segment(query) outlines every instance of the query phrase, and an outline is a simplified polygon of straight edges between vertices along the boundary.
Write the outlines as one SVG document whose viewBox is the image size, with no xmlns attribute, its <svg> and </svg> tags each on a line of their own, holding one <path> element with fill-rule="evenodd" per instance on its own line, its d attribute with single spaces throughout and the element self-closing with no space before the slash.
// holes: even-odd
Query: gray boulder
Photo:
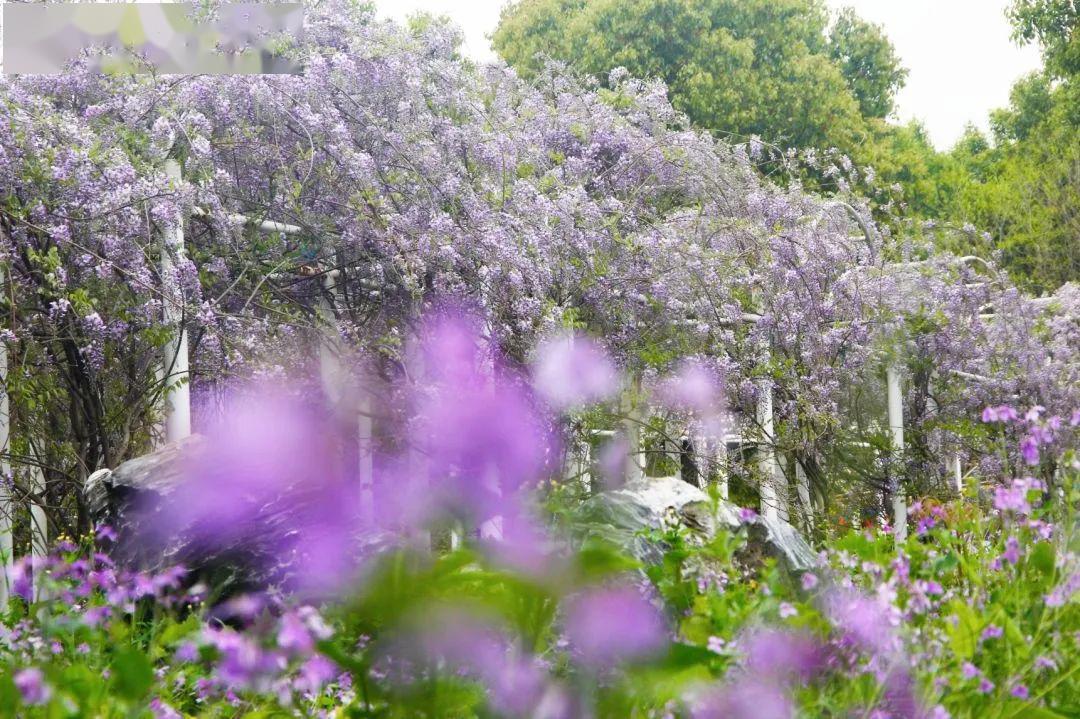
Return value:
<svg viewBox="0 0 1080 719">
<path fill-rule="evenodd" d="M 720 500 L 714 511 L 709 497 L 700 489 L 676 478 L 644 478 L 629 482 L 619 489 L 600 493 L 586 502 L 582 515 L 589 533 L 628 548 L 635 557 L 648 564 L 660 562 L 664 549 L 640 535 L 643 530 L 661 528 L 666 523 L 676 521 L 690 528 L 704 538 L 713 537 L 718 530 L 736 531 L 745 526 L 749 538 L 747 554 L 774 557 L 792 572 L 803 572 L 817 566 L 817 555 L 793 525 L 781 520 L 762 516 L 743 520 L 739 506 Z"/>
<path fill-rule="evenodd" d="M 294 549 L 290 518 L 296 506 L 285 498 L 270 501 L 254 510 L 251 521 L 225 541 L 204 542 L 197 526 L 178 527 L 175 533 L 163 537 L 161 530 L 163 515 L 170 511 L 170 497 L 182 485 L 186 463 L 205 446 L 205 438 L 194 435 L 179 442 L 166 445 L 151 453 L 125 462 L 114 470 L 100 470 L 89 477 L 84 488 L 84 497 L 95 525 L 111 526 L 118 536 L 108 551 L 115 561 L 129 568 L 153 571 L 179 565 L 188 569 L 189 582 L 206 584 L 215 599 L 289 584 L 288 558 Z"/>
</svg>

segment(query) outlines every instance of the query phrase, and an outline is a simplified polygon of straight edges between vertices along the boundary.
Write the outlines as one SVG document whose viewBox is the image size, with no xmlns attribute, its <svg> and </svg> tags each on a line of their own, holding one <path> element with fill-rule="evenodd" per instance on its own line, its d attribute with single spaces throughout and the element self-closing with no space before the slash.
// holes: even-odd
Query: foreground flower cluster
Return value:
<svg viewBox="0 0 1080 719">
<path fill-rule="evenodd" d="M 478 350 L 477 327 L 467 316 L 446 312 L 426 323 L 414 352 L 426 369 L 424 383 L 394 390 L 408 407 L 413 446 L 377 452 L 371 492 L 380 512 L 364 513 L 366 499 L 336 464 L 334 423 L 308 406 L 281 395 L 243 400 L 191 462 L 169 505 L 140 508 L 156 520 L 133 538 L 106 526 L 77 543 L 63 541 L 48 560 L 18 562 L 11 587 L 17 597 L 0 631 L 0 714 L 14 716 L 254 716 L 519 717 L 555 718 L 635 716 L 750 719 L 826 716 L 893 718 L 1074 716 L 1080 694 L 1080 557 L 1076 552 L 1077 474 L 1074 424 L 1036 410 L 988 409 L 982 420 L 1002 437 L 1003 466 L 1019 445 L 1022 470 L 1034 453 L 1057 462 L 1052 478 L 990 478 L 951 504 L 928 500 L 913 506 L 914 533 L 899 547 L 887 525 L 830 537 L 814 570 L 797 575 L 772 562 L 749 566 L 740 551 L 748 539 L 744 531 L 702 536 L 677 523 L 657 527 L 641 538 L 663 549 L 664 561 L 644 567 L 621 547 L 565 530 L 581 520 L 570 483 L 555 482 L 553 415 L 613 399 L 619 375 L 603 351 L 581 336 L 543 347 L 529 371 L 513 371 Z M 253 541 L 271 542 L 274 570 L 262 591 L 229 594 L 196 568 L 145 572 L 127 568 L 111 550 L 133 540 L 146 548 L 188 534 L 196 550 Z M 654 400 L 710 420 L 723 415 L 715 376 L 692 362 L 656 384 Z M 443 531 L 457 535 L 450 547 L 434 551 L 431 539 Z"/>
</svg>

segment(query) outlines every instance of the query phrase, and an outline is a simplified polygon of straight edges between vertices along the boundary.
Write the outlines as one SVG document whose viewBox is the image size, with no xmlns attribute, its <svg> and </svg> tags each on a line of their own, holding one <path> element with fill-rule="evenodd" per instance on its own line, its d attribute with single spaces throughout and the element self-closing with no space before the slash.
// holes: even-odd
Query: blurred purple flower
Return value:
<svg viewBox="0 0 1080 719">
<path fill-rule="evenodd" d="M 15 686 L 21 696 L 23 703 L 29 706 L 43 705 L 48 702 L 52 695 L 52 689 L 45 680 L 44 675 L 40 669 L 32 667 L 17 671 L 13 678 Z"/>
<path fill-rule="evenodd" d="M 659 382 L 658 389 L 658 399 L 660 403 L 671 408 L 693 413 L 701 423 L 705 433 L 712 437 L 720 437 L 727 427 L 727 418 L 724 402 L 722 381 L 719 375 L 699 360 L 687 359 L 681 363 L 673 373 Z"/>
<path fill-rule="evenodd" d="M 981 635 L 981 639 L 984 641 L 999 638 L 1003 636 L 1003 629 L 996 625 L 991 624 L 984 629 Z"/>
<path fill-rule="evenodd" d="M 200 655 L 198 647 L 194 642 L 186 641 L 178 646 L 174 654 L 175 660 L 182 663 L 191 663 L 197 661 Z"/>
<path fill-rule="evenodd" d="M 1041 487 L 1041 483 L 1033 478 L 1013 479 L 1008 487 L 996 487 L 994 495 L 994 507 L 1003 512 L 1011 512 L 1025 516 L 1031 513 L 1032 508 L 1028 498 L 1028 493 Z"/>
<path fill-rule="evenodd" d="M 794 705 L 784 690 L 775 684 L 762 681 L 758 678 L 746 677 L 727 685 L 712 690 L 691 702 L 691 712 L 693 719 L 792 719 L 795 715 Z"/>
<path fill-rule="evenodd" d="M 155 697 L 149 705 L 153 719 L 183 719 L 183 716 L 176 709 L 165 703 L 159 698 Z"/>
<path fill-rule="evenodd" d="M 1022 457 L 1027 464 L 1034 467 L 1040 463 L 1040 454 L 1039 445 L 1035 438 L 1031 436 L 1026 436 L 1021 442 L 1020 448 Z"/>
<path fill-rule="evenodd" d="M 451 668 L 477 679 L 487 687 L 493 707 L 501 714 L 514 716 L 526 714 L 539 703 L 547 685 L 547 673 L 533 657 L 516 652 L 504 633 L 484 619 L 468 612 L 450 607 L 442 607 L 425 617 L 417 629 L 398 638 L 398 653 L 427 661 L 445 661 Z"/>
<path fill-rule="evenodd" d="M 295 682 L 296 688 L 302 692 L 309 692 L 316 695 L 323 687 L 331 682 L 337 677 L 341 670 L 334 662 L 321 655 L 315 655 L 306 660 L 300 667 L 300 673 Z"/>
<path fill-rule="evenodd" d="M 533 486 L 545 473 L 549 459 L 557 455 L 557 439 L 549 424 L 539 413 L 534 400 L 524 383 L 509 375 L 497 373 L 498 367 L 484 369 L 484 358 L 479 351 L 480 338 L 469 318 L 443 312 L 427 324 L 420 336 L 427 368 L 437 368 L 416 402 L 419 421 L 416 430 L 419 447 L 426 455 L 428 469 L 434 473 L 430 489 L 442 503 L 459 512 L 466 512 L 481 520 L 500 513 L 502 502 L 521 488 Z"/>
<path fill-rule="evenodd" d="M 663 650 L 667 643 L 666 627 L 660 612 L 634 589 L 626 587 L 606 587 L 585 592 L 570 598 L 566 603 L 565 630 L 573 646 L 587 666 L 600 669 L 609 668 L 621 662 L 644 659 Z"/>
<path fill-rule="evenodd" d="M 33 584 L 32 557 L 26 556 L 14 562 L 9 575 L 10 588 L 13 595 L 19 597 L 29 604 L 33 602 Z"/>
<path fill-rule="evenodd" d="M 1020 547 L 1019 540 L 1014 536 L 1009 536 L 1006 540 L 1006 548 L 1004 552 L 1001 556 L 1002 559 L 1014 565 L 1018 563 L 1020 558 Z"/>
<path fill-rule="evenodd" d="M 545 341 L 538 349 L 533 368 L 533 385 L 540 396 L 556 411 L 566 411 L 609 399 L 619 390 L 619 378 L 615 367 L 603 349 L 591 339 L 582 335 L 567 334 Z"/>
<path fill-rule="evenodd" d="M 550 578 L 559 570 L 560 561 L 555 553 L 553 544 L 544 527 L 529 515 L 526 508 L 507 506 L 507 510 L 502 516 L 502 537 L 483 540 L 483 550 L 495 564 L 508 569 L 536 579 Z"/>
<path fill-rule="evenodd" d="M 801 576 L 801 585 L 804 591 L 809 591 L 815 588 L 819 582 L 818 578 L 814 573 L 806 572 Z"/>
<path fill-rule="evenodd" d="M 1027 700 L 1030 694 L 1028 687 L 1023 684 L 1018 684 L 1011 689 L 1010 694 L 1014 697 L 1023 700 Z"/>
<path fill-rule="evenodd" d="M 917 696 L 915 682 L 909 671 L 901 668 L 897 668 L 890 671 L 884 682 L 884 695 L 882 705 L 891 719 L 922 719 L 926 716 L 921 710 Z"/>
<path fill-rule="evenodd" d="M 1080 572 L 1073 572 L 1060 584 L 1051 591 L 1045 598 L 1047 606 L 1056 608 L 1063 606 L 1075 595 L 1080 592 Z"/>
<path fill-rule="evenodd" d="M 879 601 L 863 595 L 856 590 L 836 588 L 826 598 L 826 612 L 832 622 L 842 633 L 844 640 L 873 655 L 885 653 L 895 648 L 896 638 L 891 614 Z"/>
<path fill-rule="evenodd" d="M 363 531 L 360 490 L 344 473 L 338 458 L 343 434 L 326 408 L 308 405 L 265 386 L 246 396 L 233 396 L 221 420 L 208 430 L 206 438 L 185 457 L 184 480 L 162 503 L 143 506 L 149 531 L 144 539 L 166 545 L 178 535 L 189 537 L 193 547 L 216 552 L 229 547 L 262 548 L 244 553 L 288 572 L 289 580 L 301 588 L 328 592 L 352 580 L 357 568 L 356 539 Z M 154 593 L 170 582 L 164 575 L 145 589 Z"/>
<path fill-rule="evenodd" d="M 1058 664 L 1051 658 L 1044 655 L 1041 655 L 1036 658 L 1034 665 L 1036 669 L 1045 669 L 1053 671 L 1058 671 Z"/>
<path fill-rule="evenodd" d="M 314 648 L 315 641 L 302 619 L 295 612 L 288 612 L 280 618 L 277 639 L 277 645 L 286 652 L 297 654 L 309 654 Z"/>
<path fill-rule="evenodd" d="M 1019 415 L 1015 409 L 1010 406 L 1004 405 L 996 407 L 988 407 L 984 409 L 982 416 L 982 420 L 987 423 L 994 422 L 1009 422 L 1017 420 Z"/>
<path fill-rule="evenodd" d="M 815 675 L 823 665 L 825 657 L 821 646 L 813 637 L 805 633 L 767 629 L 755 632 L 739 641 L 746 656 L 746 668 L 753 676 L 761 678 L 767 677 L 772 680 L 805 682 Z"/>
</svg>

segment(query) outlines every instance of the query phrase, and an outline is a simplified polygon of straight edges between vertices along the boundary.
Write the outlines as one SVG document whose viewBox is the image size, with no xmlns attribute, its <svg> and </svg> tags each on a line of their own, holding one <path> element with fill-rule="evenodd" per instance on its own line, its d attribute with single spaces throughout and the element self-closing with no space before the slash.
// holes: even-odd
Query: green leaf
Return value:
<svg viewBox="0 0 1080 719">
<path fill-rule="evenodd" d="M 959 560 L 956 555 L 950 552 L 938 558 L 933 565 L 933 570 L 936 576 L 940 576 L 953 572 L 959 565 Z"/>
<path fill-rule="evenodd" d="M 16 711 L 19 701 L 19 695 L 13 679 L 13 673 L 6 668 L 5 671 L 0 672 L 0 716 L 16 716 Z"/>
<path fill-rule="evenodd" d="M 117 652 L 114 656 L 112 665 L 113 685 L 116 692 L 122 697 L 133 700 L 140 699 L 146 695 L 154 682 L 153 666 L 144 653 L 135 647 L 126 647 Z"/>
<path fill-rule="evenodd" d="M 977 645 L 980 629 L 980 623 L 970 606 L 957 600 L 950 603 L 950 607 L 957 620 L 955 626 L 946 623 L 952 649 L 956 657 L 963 660 L 970 659 L 974 654 Z"/>
<path fill-rule="evenodd" d="M 1010 700 L 1003 708 L 1002 717 L 1009 719 L 1068 719 L 1063 715 L 1048 709 L 1032 705 L 1027 702 L 1019 700 Z"/>
<path fill-rule="evenodd" d="M 100 684 L 101 678 L 100 674 L 92 670 L 84 664 L 78 664 L 67 667 L 63 672 L 63 685 L 65 689 L 73 694 L 84 703 Z"/>
<path fill-rule="evenodd" d="M 670 669 L 683 669 L 692 668 L 698 665 L 706 665 L 716 659 L 717 655 L 704 647 L 677 642 L 673 642 L 670 646 L 668 653 L 664 660 L 664 666 Z"/>
<path fill-rule="evenodd" d="M 1028 563 L 1031 567 L 1046 577 L 1053 577 L 1055 570 L 1056 560 L 1055 551 L 1052 545 L 1047 542 L 1038 542 L 1031 552 Z"/>
</svg>

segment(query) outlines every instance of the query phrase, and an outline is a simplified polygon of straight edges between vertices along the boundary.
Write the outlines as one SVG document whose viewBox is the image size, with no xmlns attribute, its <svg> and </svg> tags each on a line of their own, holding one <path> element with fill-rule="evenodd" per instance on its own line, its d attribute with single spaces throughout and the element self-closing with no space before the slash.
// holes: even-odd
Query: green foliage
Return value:
<svg viewBox="0 0 1080 719">
<path fill-rule="evenodd" d="M 1067 469 L 1054 502 L 1040 506 L 1041 491 L 1029 491 L 1032 514 L 988 510 L 973 492 L 948 504 L 920 503 L 912 508 L 919 529 L 900 547 L 890 533 L 874 529 L 841 532 L 824 543 L 824 560 L 811 577 L 792 575 L 771 561 L 748 567 L 741 559 L 749 541 L 745 528 L 706 536 L 673 522 L 644 532 L 639 539 L 663 549 L 661 561 L 644 567 L 619 548 L 593 539 L 568 541 L 554 570 L 541 575 L 515 570 L 471 546 L 437 555 L 401 548 L 374 561 L 362 586 L 316 611 L 284 604 L 249 617 L 241 633 L 222 626 L 220 609 L 210 614 L 162 596 L 130 605 L 91 593 L 78 604 L 14 604 L 7 620 L 20 634 L 0 649 L 0 713 L 19 717 L 306 716 L 465 717 L 518 716 L 492 707 L 490 691 L 475 677 L 419 656 L 393 670 L 386 652 L 407 652 L 412 632 L 442 631 L 448 622 L 480 621 L 504 631 L 518 649 L 536 658 L 560 686 L 593 705 L 597 717 L 652 716 L 661 711 L 680 718 L 694 716 L 688 701 L 702 686 L 739 688 L 748 653 L 762 631 L 779 631 L 780 640 L 810 637 L 829 658 L 789 694 L 799 716 L 866 716 L 894 705 L 880 678 L 901 668 L 911 673 L 910 701 L 927 708 L 941 705 L 954 718 L 1074 717 L 1080 692 L 1080 594 L 1077 590 L 1077 473 Z M 636 572 L 665 611 L 674 643 L 661 655 L 597 676 L 578 666 L 564 634 L 561 599 Z M 314 643 L 314 650 L 337 666 L 317 692 L 307 690 L 310 662 L 287 652 L 280 615 L 325 618 L 331 632 Z M 274 657 L 268 666 L 295 667 L 282 681 L 236 680 Z M 559 484 L 550 489 L 548 507 L 557 525 L 575 511 Z M 19 671 L 40 668 L 44 693 L 27 695 Z M 90 627 L 80 617 L 88 607 L 112 606 L 110 621 Z M 753 660 L 759 672 L 784 659 L 780 643 Z M 876 626 L 882 630 L 876 648 L 860 647 L 858 637 Z M 836 611 L 837 596 L 862 597 L 847 612 Z M 178 654 L 182 645 L 202 645 L 197 653 Z M 82 552 L 71 550 L 65 561 L 78 562 Z"/>
<path fill-rule="evenodd" d="M 535 75 L 547 57 L 566 62 L 605 81 L 613 68 L 622 67 L 635 77 L 662 79 L 667 84 L 674 105 L 699 126 L 743 139 L 753 134 L 784 145 L 852 148 L 863 125 L 862 112 L 875 118 L 889 113 L 893 96 L 905 77 L 894 52 L 879 29 L 846 12 L 831 36 L 827 34 L 829 14 L 819 0 L 711 0 L 707 2 L 680 0 L 524 0 L 506 8 L 492 42 L 499 54 L 525 76 Z"/>
<path fill-rule="evenodd" d="M 1009 10 L 1009 15 L 1014 24 L 1016 38 L 1028 42 L 1037 42 L 1042 46 L 1049 71 L 1058 76 L 1080 75 L 1080 7 L 1075 0 L 1015 0 Z"/>
<path fill-rule="evenodd" d="M 903 86 L 908 73 L 901 65 L 899 57 L 881 27 L 862 20 L 850 7 L 840 13 L 830 34 L 830 54 L 840 65 L 844 76 L 859 102 L 862 114 L 869 118 L 885 118 L 893 112 L 895 95 L 899 88 Z"/>
<path fill-rule="evenodd" d="M 952 173 L 935 175 L 943 203 L 938 208 L 942 216 L 952 217 L 957 224 L 969 223 L 991 234 L 993 246 L 1003 252 L 1004 263 L 1018 282 L 1034 292 L 1050 292 L 1080 276 L 1080 152 L 1074 90 L 1070 83 L 1053 85 L 1045 74 L 1037 74 L 1021 80 L 1014 89 L 1010 108 L 996 112 L 992 119 L 995 138 L 993 143 L 972 129 L 949 155 Z"/>
</svg>

